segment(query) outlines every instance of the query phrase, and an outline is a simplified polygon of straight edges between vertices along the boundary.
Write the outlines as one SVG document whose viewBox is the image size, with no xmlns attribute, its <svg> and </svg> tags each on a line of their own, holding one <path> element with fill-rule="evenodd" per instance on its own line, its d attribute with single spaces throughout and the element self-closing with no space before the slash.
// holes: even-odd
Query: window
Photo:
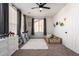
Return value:
<svg viewBox="0 0 79 59">
<path fill-rule="evenodd" d="M 15 33 L 16 35 L 17 33 L 17 10 L 13 7 L 10 5 L 9 6 L 9 33 L 10 31 Z"/>
<path fill-rule="evenodd" d="M 44 21 L 43 23 L 43 19 L 35 19 L 34 22 L 34 26 L 35 32 L 43 32 L 43 27 L 44 29 L 43 25 Z"/>
</svg>

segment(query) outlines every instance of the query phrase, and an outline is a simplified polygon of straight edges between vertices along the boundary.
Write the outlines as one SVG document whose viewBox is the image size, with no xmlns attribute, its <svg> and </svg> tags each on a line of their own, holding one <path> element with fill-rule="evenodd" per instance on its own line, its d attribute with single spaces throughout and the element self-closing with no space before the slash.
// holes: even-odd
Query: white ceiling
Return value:
<svg viewBox="0 0 79 59">
<path fill-rule="evenodd" d="M 44 9 L 42 10 L 44 11 L 40 12 L 39 8 L 35 9 L 30 9 L 33 7 L 39 7 L 34 3 L 14 3 L 14 5 L 20 9 L 21 9 L 22 12 L 27 15 L 33 17 L 38 18 L 42 18 L 55 15 L 55 14 L 63 8 L 66 4 L 67 3 L 47 3 L 45 6 L 52 8 L 50 9 Z"/>
</svg>

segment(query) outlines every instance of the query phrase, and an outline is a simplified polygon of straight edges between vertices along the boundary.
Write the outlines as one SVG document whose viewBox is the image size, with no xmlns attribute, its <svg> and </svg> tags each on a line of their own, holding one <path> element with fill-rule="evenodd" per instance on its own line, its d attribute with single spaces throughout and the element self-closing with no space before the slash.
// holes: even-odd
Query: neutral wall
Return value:
<svg viewBox="0 0 79 59">
<path fill-rule="evenodd" d="M 47 28 L 47 34 L 52 34 L 53 32 L 53 22 L 52 21 L 53 17 L 48 17 L 46 18 Z M 26 16 L 26 21 L 27 19 L 26 23 L 27 21 L 27 30 L 29 31 L 29 35 L 31 35 L 31 27 L 32 21 L 32 17 Z M 39 35 L 39 37 L 40 37 L 40 36 Z"/>
<path fill-rule="evenodd" d="M 48 17 L 46 18 L 47 28 L 47 35 L 54 33 L 53 32 L 53 17 Z"/>
<path fill-rule="evenodd" d="M 57 25 L 56 27 L 53 27 L 53 34 L 54 34 L 62 38 L 63 38 L 63 43 L 64 45 L 77 53 L 79 53 L 79 4 L 67 4 L 63 9 L 54 16 L 52 20 L 53 24 L 55 24 L 57 22 L 63 22 L 64 24 L 64 26 Z M 64 21 L 64 18 L 66 18 L 66 21 Z M 66 31 L 67 33 L 68 34 L 65 33 Z"/>
</svg>

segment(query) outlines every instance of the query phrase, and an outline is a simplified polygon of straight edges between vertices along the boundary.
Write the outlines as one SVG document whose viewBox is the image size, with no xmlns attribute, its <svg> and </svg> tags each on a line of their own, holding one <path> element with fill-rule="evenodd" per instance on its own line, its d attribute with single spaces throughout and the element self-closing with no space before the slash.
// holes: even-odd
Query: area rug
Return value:
<svg viewBox="0 0 79 59">
<path fill-rule="evenodd" d="M 20 49 L 48 49 L 47 43 L 46 43 L 44 39 L 31 39 Z"/>
</svg>

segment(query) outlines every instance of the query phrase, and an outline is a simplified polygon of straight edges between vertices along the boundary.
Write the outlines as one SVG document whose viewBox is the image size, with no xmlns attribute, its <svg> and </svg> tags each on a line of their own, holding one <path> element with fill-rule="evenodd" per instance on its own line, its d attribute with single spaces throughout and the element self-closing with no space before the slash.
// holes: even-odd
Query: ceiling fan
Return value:
<svg viewBox="0 0 79 59">
<path fill-rule="evenodd" d="M 33 7 L 32 9 L 40 8 L 38 9 L 40 9 L 40 13 L 43 9 L 50 9 L 50 7 L 48 7 L 44 6 L 48 3 L 35 3 L 39 6 L 37 7 Z"/>
</svg>

